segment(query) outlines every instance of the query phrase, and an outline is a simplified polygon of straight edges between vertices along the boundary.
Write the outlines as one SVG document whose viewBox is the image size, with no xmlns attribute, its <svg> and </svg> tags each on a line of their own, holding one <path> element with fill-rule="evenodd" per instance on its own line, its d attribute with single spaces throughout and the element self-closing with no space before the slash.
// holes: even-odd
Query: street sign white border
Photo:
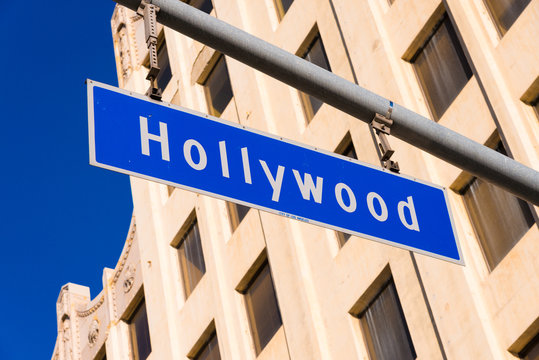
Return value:
<svg viewBox="0 0 539 360">
<path fill-rule="evenodd" d="M 169 103 L 154 100 L 144 95 L 87 79 L 88 119 L 90 165 L 171 186 L 246 206 L 289 218 L 291 218 L 321 227 L 352 234 L 356 236 L 417 253 L 461 265 L 465 265 L 458 236 L 457 234 L 446 188 L 438 185 L 409 176 L 395 173 L 383 168 L 308 145 L 251 128 L 232 122 Z M 393 176 L 397 176 L 432 187 L 442 190 L 449 215 L 452 230 L 455 237 L 459 260 L 454 259 L 384 239 L 313 220 L 297 215 L 280 211 L 217 194 L 183 185 L 97 162 L 95 155 L 95 140 L 93 88 L 98 87 L 161 106 L 174 109 L 230 126 L 271 138 L 330 156 L 355 163 L 379 171 L 386 172 Z"/>
</svg>

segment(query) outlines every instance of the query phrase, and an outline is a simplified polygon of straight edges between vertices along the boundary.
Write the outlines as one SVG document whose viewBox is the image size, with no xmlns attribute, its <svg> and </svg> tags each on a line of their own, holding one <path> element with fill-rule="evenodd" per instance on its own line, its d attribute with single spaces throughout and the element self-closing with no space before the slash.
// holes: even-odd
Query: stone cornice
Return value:
<svg viewBox="0 0 539 360">
<path fill-rule="evenodd" d="M 93 313 L 103 304 L 105 297 L 104 293 L 103 292 L 101 296 L 99 299 L 94 305 L 89 308 L 85 310 L 81 310 L 75 309 L 77 316 L 82 317 L 86 317 Z"/>
<path fill-rule="evenodd" d="M 123 270 L 130 252 L 133 242 L 135 234 L 136 229 L 136 225 L 134 219 L 133 220 L 132 225 L 127 239 L 127 243 L 125 249 L 119 262 L 113 278 L 112 280 L 112 284 L 115 285 L 119 278 Z"/>
</svg>

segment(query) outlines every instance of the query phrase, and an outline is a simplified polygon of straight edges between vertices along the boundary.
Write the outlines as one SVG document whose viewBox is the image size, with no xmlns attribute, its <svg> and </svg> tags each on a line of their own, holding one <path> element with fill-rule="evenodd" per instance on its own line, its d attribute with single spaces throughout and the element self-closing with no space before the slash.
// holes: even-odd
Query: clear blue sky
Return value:
<svg viewBox="0 0 539 360">
<path fill-rule="evenodd" d="M 0 268 L 2 279 L 0 298 L 0 359 L 51 359 L 57 331 L 55 303 L 62 285 L 69 282 L 90 286 L 92 298 L 102 290 L 102 272 L 104 267 L 114 268 L 124 243 L 132 212 L 132 204 L 128 176 L 89 166 L 88 158 L 86 87 L 83 82 L 87 78 L 117 86 L 110 22 L 115 3 L 111 0 L 87 1 L 11 1 L 1 0 L 0 31 L 2 35 L 0 103 L 0 191 L 1 195 L 0 218 L 1 259 Z"/>
</svg>

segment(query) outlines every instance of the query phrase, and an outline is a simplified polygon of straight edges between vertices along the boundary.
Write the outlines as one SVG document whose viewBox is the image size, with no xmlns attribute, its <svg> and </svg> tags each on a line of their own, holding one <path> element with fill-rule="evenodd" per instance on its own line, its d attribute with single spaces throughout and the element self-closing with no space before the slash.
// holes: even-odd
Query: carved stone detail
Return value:
<svg viewBox="0 0 539 360">
<path fill-rule="evenodd" d="M 63 320 L 62 325 L 62 338 L 64 354 L 64 360 L 72 360 L 73 358 L 73 346 L 71 336 L 71 323 L 70 319 L 67 315 Z"/>
<path fill-rule="evenodd" d="M 133 242 L 135 234 L 136 228 L 136 224 L 133 223 L 129 236 L 127 240 L 127 244 L 126 249 L 118 265 L 118 267 L 114 275 L 112 282 L 115 283 L 117 282 L 122 272 L 130 252 Z"/>
<path fill-rule="evenodd" d="M 88 340 L 90 347 L 94 346 L 97 341 L 99 334 L 99 321 L 95 318 L 91 323 L 89 328 L 88 335 Z"/>
<path fill-rule="evenodd" d="M 121 73 L 125 82 L 130 75 L 132 71 L 131 60 L 131 52 L 129 47 L 129 43 L 127 29 L 125 25 L 126 24 L 122 24 L 118 32 L 119 46 L 119 55 L 121 66 Z"/>
<path fill-rule="evenodd" d="M 113 32 L 113 36 L 118 64 L 118 69 L 120 84 L 126 81 L 132 73 L 133 69 L 132 52 L 132 35 L 129 29 L 131 19 L 127 12 L 132 13 L 131 11 L 121 6 L 117 6 L 114 13 L 111 23 Z"/>
<path fill-rule="evenodd" d="M 125 265 L 131 249 L 132 247 L 136 231 L 136 224 L 133 216 L 133 220 L 129 235 L 126 241 L 127 243 L 123 254 L 117 266 L 117 268 L 112 279 L 112 297 L 114 316 L 117 317 L 118 315 L 117 311 L 116 292 L 116 285 Z"/>
<path fill-rule="evenodd" d="M 125 275 L 125 279 L 123 283 L 123 285 L 124 293 L 128 293 L 130 291 L 133 286 L 135 278 L 136 267 L 132 265 L 129 265 L 126 269 Z"/>
<path fill-rule="evenodd" d="M 103 294 L 98 301 L 98 302 L 88 309 L 84 310 L 76 310 L 77 315 L 80 317 L 84 317 L 88 316 L 96 311 L 103 303 L 105 298 Z"/>
<path fill-rule="evenodd" d="M 136 14 L 129 19 L 133 22 L 135 22 L 143 18 L 144 17 L 138 14 Z"/>
</svg>

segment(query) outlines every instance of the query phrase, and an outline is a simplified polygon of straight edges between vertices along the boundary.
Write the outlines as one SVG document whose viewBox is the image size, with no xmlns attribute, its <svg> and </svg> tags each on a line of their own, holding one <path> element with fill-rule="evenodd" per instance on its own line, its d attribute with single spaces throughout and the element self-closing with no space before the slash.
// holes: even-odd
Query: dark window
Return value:
<svg viewBox="0 0 539 360">
<path fill-rule="evenodd" d="M 232 229 L 235 230 L 239 225 L 250 209 L 250 207 L 244 206 L 239 204 L 229 203 L 231 202 L 227 203 L 229 212 L 229 216 Z"/>
<path fill-rule="evenodd" d="M 357 160 L 357 154 L 355 150 L 355 148 L 352 142 L 350 141 L 347 147 L 342 151 L 341 155 Z"/>
<path fill-rule="evenodd" d="M 524 349 L 519 355 L 520 358 L 526 360 L 539 360 L 539 334 L 537 334 Z"/>
<path fill-rule="evenodd" d="M 538 117 L 539 117 L 539 96 L 535 101 L 533 105 L 532 105 Z"/>
<path fill-rule="evenodd" d="M 220 360 L 221 358 L 219 350 L 218 341 L 217 336 L 215 332 L 213 332 L 209 339 L 206 342 L 198 353 L 193 360 Z"/>
<path fill-rule="evenodd" d="M 105 360 L 107 359 L 106 352 L 106 347 L 104 343 L 102 347 L 98 352 L 97 355 L 96 355 L 94 360 Z"/>
<path fill-rule="evenodd" d="M 145 360 L 151 352 L 151 346 L 149 329 L 146 310 L 145 302 L 143 299 L 133 314 L 129 322 L 130 326 L 132 348 L 134 357 L 134 360 Z"/>
<path fill-rule="evenodd" d="M 294 0 L 275 0 L 275 2 L 277 9 L 279 17 L 282 19 L 292 4 Z"/>
<path fill-rule="evenodd" d="M 347 146 L 344 149 L 340 154 L 353 159 L 357 159 L 357 155 L 353 144 L 351 140 L 352 139 L 350 139 Z M 337 238 L 340 246 L 342 247 L 349 240 L 351 236 L 350 234 L 337 231 Z"/>
<path fill-rule="evenodd" d="M 208 14 L 210 14 L 213 9 L 213 5 L 211 0 L 192 0 L 188 3 L 192 6 Z"/>
<path fill-rule="evenodd" d="M 436 25 L 432 34 L 421 49 L 417 53 L 412 61 L 433 116 L 434 120 L 438 121 L 466 84 L 471 77 L 472 73 L 454 29 L 446 13 L 440 22 Z"/>
<path fill-rule="evenodd" d="M 486 4 L 501 36 L 503 36 L 509 29 L 530 2 L 530 0 L 485 0 Z"/>
<path fill-rule="evenodd" d="M 210 73 L 204 85 L 207 100 L 210 113 L 215 116 L 220 116 L 229 103 L 233 96 L 230 80 L 226 63 L 224 56 L 221 55 L 219 59 Z"/>
<path fill-rule="evenodd" d="M 351 234 L 338 231 L 337 232 L 336 231 L 337 235 L 338 242 L 340 247 L 344 246 L 346 242 L 350 239 L 351 235 Z"/>
<path fill-rule="evenodd" d="M 388 0 L 389 5 L 391 6 L 394 2 L 394 0 Z"/>
<path fill-rule="evenodd" d="M 533 215 L 527 203 L 496 186 L 475 177 L 463 192 L 465 205 L 478 238 L 486 260 L 491 270 L 499 263 L 534 223 Z M 506 155 L 504 147 L 500 141 L 496 150 Z"/>
<path fill-rule="evenodd" d="M 317 34 L 302 57 L 306 60 L 326 70 L 331 71 L 329 63 L 324 47 L 320 34 Z M 307 94 L 300 92 L 302 98 L 303 106 L 307 120 L 311 121 L 314 116 L 322 105 L 324 103 L 316 98 Z"/>
<path fill-rule="evenodd" d="M 157 83 L 159 87 L 164 90 L 170 81 L 172 77 L 167 47 L 164 40 L 159 48 L 157 56 L 158 58 L 158 65 L 160 69 L 159 73 L 157 77 Z"/>
<path fill-rule="evenodd" d="M 384 287 L 381 291 L 360 316 L 360 319 L 365 336 L 369 352 L 372 359 L 381 360 L 389 360 L 398 359 L 403 360 L 416 358 L 416 354 L 403 313 L 395 286 L 391 279 Z"/>
<path fill-rule="evenodd" d="M 195 219 L 180 241 L 178 249 L 179 258 L 185 293 L 186 297 L 190 295 L 206 271 L 200 236 L 198 225 L 196 219 Z"/>
<path fill-rule="evenodd" d="M 279 308 L 270 272 L 270 268 L 267 262 L 259 271 L 246 291 L 245 294 L 247 309 L 256 352 L 257 356 L 261 352 L 281 326 L 282 322 Z"/>
</svg>

